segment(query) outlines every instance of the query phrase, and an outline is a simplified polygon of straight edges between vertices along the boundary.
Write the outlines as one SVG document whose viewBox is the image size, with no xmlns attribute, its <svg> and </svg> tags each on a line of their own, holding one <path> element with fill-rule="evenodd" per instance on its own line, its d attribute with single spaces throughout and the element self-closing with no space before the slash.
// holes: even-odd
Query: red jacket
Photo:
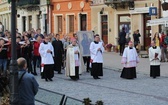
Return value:
<svg viewBox="0 0 168 105">
<path fill-rule="evenodd" d="M 167 46 L 164 42 L 164 40 L 166 36 L 167 35 L 162 34 L 160 40 L 160 44 L 161 46 L 166 48 Z"/>
<path fill-rule="evenodd" d="M 39 42 L 34 42 L 33 48 L 34 46 L 33 54 L 36 56 L 40 56 L 39 50 L 40 44 Z"/>
<path fill-rule="evenodd" d="M 11 59 L 11 43 L 7 43 L 8 48 L 7 53 L 8 60 L 9 59 Z"/>
</svg>

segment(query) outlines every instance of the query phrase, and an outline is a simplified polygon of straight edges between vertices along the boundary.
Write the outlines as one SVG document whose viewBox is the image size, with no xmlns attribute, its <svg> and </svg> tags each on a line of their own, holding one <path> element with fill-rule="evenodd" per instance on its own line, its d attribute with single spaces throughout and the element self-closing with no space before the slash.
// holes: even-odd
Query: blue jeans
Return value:
<svg viewBox="0 0 168 105">
<path fill-rule="evenodd" d="M 0 59 L 0 69 L 1 69 L 5 72 L 7 69 L 7 59 Z"/>
</svg>

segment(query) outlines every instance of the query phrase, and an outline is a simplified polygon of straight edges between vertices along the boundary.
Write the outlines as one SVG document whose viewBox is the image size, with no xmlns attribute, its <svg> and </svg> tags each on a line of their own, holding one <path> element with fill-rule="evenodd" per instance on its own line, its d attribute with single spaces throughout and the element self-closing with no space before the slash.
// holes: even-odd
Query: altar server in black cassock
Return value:
<svg viewBox="0 0 168 105">
<path fill-rule="evenodd" d="M 61 40 L 60 41 L 60 36 L 61 35 L 57 34 L 55 35 L 55 39 L 52 43 L 54 50 L 54 70 L 59 72 L 58 73 L 58 74 L 62 74 L 61 72 L 62 58 L 63 53 L 64 55 L 63 48 L 63 44 Z"/>
<path fill-rule="evenodd" d="M 150 67 L 150 77 L 157 78 L 155 77 L 160 76 L 160 66 L 161 54 L 161 50 L 159 46 L 156 46 L 156 44 L 153 40 L 151 43 L 151 47 L 149 49 L 149 53 Z"/>
<path fill-rule="evenodd" d="M 48 41 L 50 40 L 48 36 L 45 36 L 45 38 L 44 42 L 40 44 L 39 51 L 41 58 L 41 63 L 43 66 L 42 65 L 43 69 L 41 70 L 42 74 L 42 78 L 44 77 L 47 82 L 49 78 L 50 81 L 54 81 L 52 79 L 54 76 L 54 72 L 53 68 L 54 60 L 53 61 L 54 53 L 53 47 L 52 44 Z"/>
<path fill-rule="evenodd" d="M 103 76 L 103 52 L 104 50 L 103 43 L 98 40 L 100 40 L 99 35 L 95 35 L 94 41 L 95 40 L 94 42 L 91 42 L 90 46 L 91 60 L 92 64 L 91 77 L 92 75 L 94 79 L 101 79 L 97 76 Z"/>
</svg>

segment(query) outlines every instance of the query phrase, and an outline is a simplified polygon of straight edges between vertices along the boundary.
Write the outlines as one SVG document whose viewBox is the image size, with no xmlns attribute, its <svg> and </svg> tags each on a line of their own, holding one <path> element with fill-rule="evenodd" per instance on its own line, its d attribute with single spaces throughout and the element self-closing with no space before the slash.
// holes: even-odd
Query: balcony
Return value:
<svg viewBox="0 0 168 105">
<path fill-rule="evenodd" d="M 40 4 L 40 0 L 20 0 L 17 2 L 17 6 L 31 6 Z"/>
<path fill-rule="evenodd" d="M 112 8 L 117 9 L 119 7 L 123 8 L 124 9 L 127 7 L 129 7 L 130 10 L 134 9 L 134 0 L 105 0 L 104 2 L 107 6 L 111 6 Z"/>
</svg>

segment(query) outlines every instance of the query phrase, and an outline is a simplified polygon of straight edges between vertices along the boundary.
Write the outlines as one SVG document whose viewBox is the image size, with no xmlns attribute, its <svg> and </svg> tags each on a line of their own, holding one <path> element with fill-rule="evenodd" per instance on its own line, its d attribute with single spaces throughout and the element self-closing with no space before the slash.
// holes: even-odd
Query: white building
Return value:
<svg viewBox="0 0 168 105">
<path fill-rule="evenodd" d="M 0 23 L 1 21 L 4 26 L 4 30 L 10 30 L 11 24 L 11 11 L 10 13 L 11 9 L 11 5 L 7 2 L 9 0 L 0 0 Z"/>
<path fill-rule="evenodd" d="M 47 3 L 46 1 L 48 0 L 40 0 L 40 3 L 36 3 L 35 5 L 30 3 L 32 1 L 30 0 L 19 0 L 19 3 L 17 5 L 17 16 L 16 14 L 17 19 L 17 23 L 16 28 L 18 28 L 19 32 L 27 31 L 32 28 L 36 29 L 40 28 L 42 33 L 45 32 L 50 32 L 50 26 L 47 27 Z M 11 24 L 11 4 L 8 3 L 8 0 L 0 0 L 0 21 L 4 26 L 4 30 L 9 30 L 10 32 Z"/>
<path fill-rule="evenodd" d="M 42 33 L 47 31 L 47 5 L 46 0 L 40 0 L 40 4 L 34 5 L 35 4 L 26 5 L 18 6 L 17 11 L 18 16 L 17 19 L 17 24 L 19 31 L 19 32 L 28 31 L 30 29 L 34 28 L 35 30 L 39 28 L 40 28 Z"/>
</svg>

